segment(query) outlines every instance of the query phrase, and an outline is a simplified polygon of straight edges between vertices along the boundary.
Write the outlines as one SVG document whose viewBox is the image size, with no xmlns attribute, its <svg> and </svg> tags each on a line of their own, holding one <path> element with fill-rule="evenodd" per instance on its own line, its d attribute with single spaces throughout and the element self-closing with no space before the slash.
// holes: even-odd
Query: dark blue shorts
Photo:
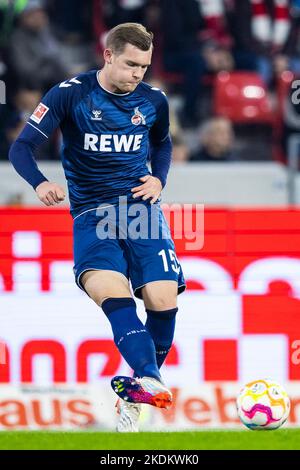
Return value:
<svg viewBox="0 0 300 470">
<path fill-rule="evenodd" d="M 80 280 L 83 273 L 89 270 L 110 270 L 120 272 L 130 280 L 135 296 L 142 299 L 141 290 L 146 283 L 162 280 L 172 280 L 178 282 L 178 294 L 184 291 L 186 287 L 181 266 L 176 256 L 174 243 L 171 237 L 170 231 L 159 203 L 152 204 L 145 202 L 138 204 L 134 203 L 102 208 L 87 211 L 74 219 L 74 272 L 77 285 L 83 290 Z"/>
</svg>

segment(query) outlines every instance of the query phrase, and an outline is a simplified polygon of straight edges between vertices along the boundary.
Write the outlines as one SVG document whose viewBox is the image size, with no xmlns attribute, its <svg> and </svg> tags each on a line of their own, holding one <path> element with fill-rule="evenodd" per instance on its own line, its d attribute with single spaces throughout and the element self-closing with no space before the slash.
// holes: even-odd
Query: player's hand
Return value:
<svg viewBox="0 0 300 470">
<path fill-rule="evenodd" d="M 149 175 L 140 178 L 140 182 L 144 183 L 139 186 L 133 188 L 130 190 L 134 193 L 132 198 L 142 197 L 143 201 L 151 198 L 150 204 L 154 204 L 160 196 L 162 189 L 162 185 L 160 180 L 156 177 Z"/>
<path fill-rule="evenodd" d="M 65 199 L 65 192 L 63 188 L 59 185 L 55 183 L 47 182 L 49 181 L 44 181 L 37 186 L 35 190 L 39 199 L 47 206 L 55 205 L 60 203 L 61 202 Z"/>
</svg>

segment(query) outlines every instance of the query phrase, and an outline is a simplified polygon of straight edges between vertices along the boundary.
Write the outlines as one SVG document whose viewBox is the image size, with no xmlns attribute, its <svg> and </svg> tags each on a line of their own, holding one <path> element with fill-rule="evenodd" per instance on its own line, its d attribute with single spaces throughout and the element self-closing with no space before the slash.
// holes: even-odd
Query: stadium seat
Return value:
<svg viewBox="0 0 300 470">
<path fill-rule="evenodd" d="M 216 75 L 213 97 L 213 110 L 215 115 L 222 115 L 227 117 L 237 124 L 258 123 L 273 124 L 273 112 L 265 84 L 259 74 L 252 72 L 221 72 Z"/>
</svg>

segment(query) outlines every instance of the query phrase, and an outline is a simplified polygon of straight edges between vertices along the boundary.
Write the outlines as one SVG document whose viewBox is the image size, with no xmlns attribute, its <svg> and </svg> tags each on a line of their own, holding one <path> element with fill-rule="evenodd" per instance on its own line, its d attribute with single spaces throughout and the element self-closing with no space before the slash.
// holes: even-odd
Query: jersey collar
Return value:
<svg viewBox="0 0 300 470">
<path fill-rule="evenodd" d="M 115 93 L 108 90 L 100 84 L 99 75 L 100 70 L 99 69 L 96 73 L 96 79 L 100 88 L 104 90 L 106 92 L 115 96 L 121 96 L 119 97 L 126 96 L 132 93 L 133 92 L 119 93 Z"/>
</svg>

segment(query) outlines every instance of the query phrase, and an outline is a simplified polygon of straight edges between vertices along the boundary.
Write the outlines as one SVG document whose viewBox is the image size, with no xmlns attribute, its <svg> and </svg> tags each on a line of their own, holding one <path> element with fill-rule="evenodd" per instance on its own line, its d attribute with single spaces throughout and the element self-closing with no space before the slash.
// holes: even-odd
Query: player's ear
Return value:
<svg viewBox="0 0 300 470">
<path fill-rule="evenodd" d="M 113 53 L 111 49 L 108 48 L 104 50 L 103 55 L 105 62 L 105 63 L 110 64 L 112 63 L 112 57 Z"/>
</svg>

